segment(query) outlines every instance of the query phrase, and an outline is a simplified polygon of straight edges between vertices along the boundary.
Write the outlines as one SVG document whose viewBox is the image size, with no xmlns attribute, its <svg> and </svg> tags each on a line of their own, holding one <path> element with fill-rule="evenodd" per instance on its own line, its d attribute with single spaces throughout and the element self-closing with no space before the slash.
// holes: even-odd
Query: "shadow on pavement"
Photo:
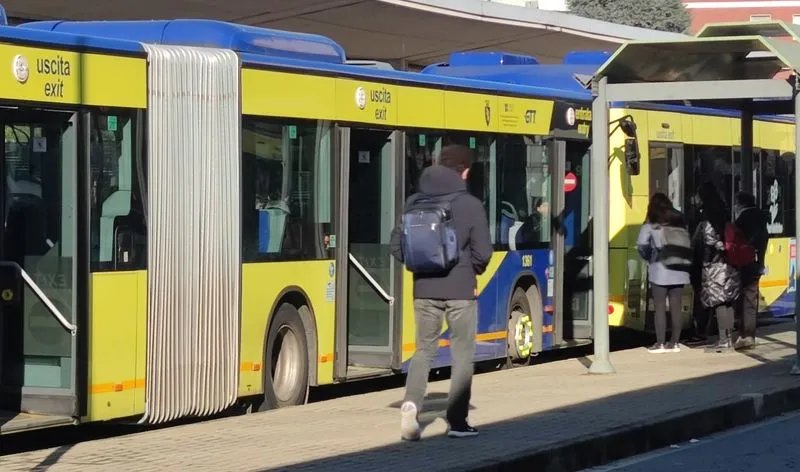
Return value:
<svg viewBox="0 0 800 472">
<path fill-rule="evenodd" d="M 763 363 L 752 367 L 675 382 L 507 420 L 481 425 L 479 438 L 451 439 L 443 435 L 427 438 L 413 444 L 399 441 L 390 445 L 277 468 L 260 469 L 264 472 L 275 470 L 368 470 L 424 470 L 428 471 L 489 470 L 571 471 L 604 464 L 757 420 L 760 414 L 769 416 L 800 407 L 800 379 L 788 375 L 795 356 L 786 355 L 777 360 L 759 358 L 757 351 L 749 356 Z M 794 346 L 771 337 L 776 333 L 794 330 L 794 323 L 765 327 L 763 337 L 778 344 L 775 349 Z M 436 418 L 446 403 L 445 395 L 436 395 L 426 401 L 426 408 Z M 531 393 L 521 391 L 513 400 L 521 403 L 537 401 Z M 754 396 L 763 399 L 762 411 L 754 411 Z M 519 461 L 503 465 L 501 461 L 517 457 Z M 396 408 L 400 402 L 393 402 L 386 407 Z M 762 344 L 762 349 L 769 349 L 770 344 Z M 787 392 L 779 396 L 773 392 Z"/>
</svg>

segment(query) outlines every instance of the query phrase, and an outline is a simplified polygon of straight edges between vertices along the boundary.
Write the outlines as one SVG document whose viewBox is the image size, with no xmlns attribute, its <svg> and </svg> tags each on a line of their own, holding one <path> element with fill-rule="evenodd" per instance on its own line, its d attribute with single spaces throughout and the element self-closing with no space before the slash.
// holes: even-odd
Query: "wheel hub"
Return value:
<svg viewBox="0 0 800 472">
<path fill-rule="evenodd" d="M 278 331 L 275 341 L 275 353 L 273 359 L 272 368 L 273 386 L 275 395 L 279 401 L 286 402 L 293 398 L 300 383 L 298 377 L 301 370 L 301 365 L 302 353 L 300 349 L 300 343 L 296 334 L 288 325 L 283 325 Z"/>
</svg>

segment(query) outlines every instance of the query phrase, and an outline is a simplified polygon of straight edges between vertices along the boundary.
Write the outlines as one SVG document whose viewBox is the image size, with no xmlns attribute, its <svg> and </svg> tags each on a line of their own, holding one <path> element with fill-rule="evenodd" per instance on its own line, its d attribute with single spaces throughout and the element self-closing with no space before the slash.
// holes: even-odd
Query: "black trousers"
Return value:
<svg viewBox="0 0 800 472">
<path fill-rule="evenodd" d="M 694 334 L 699 337 L 704 338 L 708 336 L 713 327 L 710 326 L 712 319 L 710 315 L 710 310 L 702 304 L 700 294 L 700 287 L 694 287 L 693 306 L 693 313 L 695 332 Z"/>
<path fill-rule="evenodd" d="M 682 326 L 681 301 L 681 297 L 683 289 L 683 285 L 671 286 L 663 286 L 652 284 L 651 289 L 653 297 L 655 313 L 654 314 L 654 321 L 657 340 L 658 344 L 664 344 L 666 336 L 666 310 L 667 300 L 669 300 L 670 312 L 672 322 L 671 343 L 675 344 L 679 343 Z"/>
<path fill-rule="evenodd" d="M 737 307 L 736 313 L 741 337 L 755 337 L 757 321 L 759 296 L 759 276 L 743 276 L 742 294 Z"/>
</svg>

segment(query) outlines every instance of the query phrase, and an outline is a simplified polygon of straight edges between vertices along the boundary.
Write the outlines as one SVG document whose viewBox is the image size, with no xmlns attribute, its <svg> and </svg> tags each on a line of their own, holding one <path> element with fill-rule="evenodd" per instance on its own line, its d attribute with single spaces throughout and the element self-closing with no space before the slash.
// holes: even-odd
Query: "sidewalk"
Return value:
<svg viewBox="0 0 800 472">
<path fill-rule="evenodd" d="M 438 418 L 427 428 L 421 442 L 408 444 L 399 441 L 399 404 L 403 391 L 395 389 L 263 413 L 224 419 L 0 458 L 0 471 L 155 471 L 176 470 L 209 471 L 285 470 L 357 471 L 458 470 L 522 470 L 551 471 L 575 470 L 635 454 L 800 407 L 800 377 L 789 376 L 794 354 L 794 323 L 787 323 L 763 329 L 759 347 L 750 354 L 713 355 L 685 348 L 681 353 L 653 355 L 640 348 L 611 354 L 617 375 L 589 376 L 584 368 L 587 359 L 575 359 L 475 376 L 471 420 L 481 431 L 479 438 L 455 440 L 444 437 L 445 423 Z M 434 419 L 444 411 L 447 381 L 431 384 L 423 421 Z"/>
</svg>

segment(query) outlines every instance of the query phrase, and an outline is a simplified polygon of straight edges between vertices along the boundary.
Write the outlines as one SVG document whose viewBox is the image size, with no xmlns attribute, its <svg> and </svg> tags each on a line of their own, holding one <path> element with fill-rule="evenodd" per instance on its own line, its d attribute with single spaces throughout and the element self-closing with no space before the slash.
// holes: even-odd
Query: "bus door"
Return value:
<svg viewBox="0 0 800 472">
<path fill-rule="evenodd" d="M 667 195 L 675 208 L 684 213 L 687 219 L 693 219 L 693 209 L 691 203 L 691 197 L 697 188 L 691 188 L 692 180 L 690 176 L 691 166 L 687 166 L 683 144 L 679 143 L 651 142 L 649 148 L 649 197 L 659 192 Z M 655 308 L 649 284 L 646 279 L 647 267 L 645 261 L 640 261 L 641 285 L 642 292 L 647 294 L 647 302 L 643 329 L 647 331 L 654 331 L 654 312 Z M 686 287 L 682 299 L 682 313 L 684 313 L 684 326 L 689 326 L 691 322 L 691 309 L 693 298 L 691 287 Z M 732 167 L 728 166 L 723 172 L 731 172 Z"/>
<path fill-rule="evenodd" d="M 592 335 L 591 301 L 592 281 L 592 258 L 590 216 L 590 145 L 588 141 L 554 139 L 548 142 L 553 180 L 553 213 L 557 221 L 553 226 L 553 262 L 549 270 L 554 272 L 553 281 L 555 324 L 555 342 L 590 339 Z"/>
<path fill-rule="evenodd" d="M 402 133 L 389 130 L 373 129 L 340 128 L 338 135 L 340 143 L 339 188 L 339 219 L 337 254 L 337 341 L 336 372 L 339 379 L 343 374 L 350 378 L 375 374 L 374 369 L 391 369 L 397 363 L 395 358 L 400 337 L 401 312 L 398 308 L 402 274 L 400 266 L 390 254 L 390 234 L 396 223 L 396 210 L 402 199 L 403 185 L 398 185 L 401 167 L 396 156 L 402 156 Z"/>
<path fill-rule="evenodd" d="M 0 229 L 0 399 L 3 410 L 51 415 L 70 422 L 76 415 L 76 341 L 74 320 L 78 266 L 75 262 L 78 198 L 78 115 L 74 113 L 40 110 L 27 111 L 0 109 L 0 118 L 5 140 L 0 156 L 0 206 L 3 210 L 3 225 Z M 2 428 L 9 430 L 8 421 Z"/>
</svg>

